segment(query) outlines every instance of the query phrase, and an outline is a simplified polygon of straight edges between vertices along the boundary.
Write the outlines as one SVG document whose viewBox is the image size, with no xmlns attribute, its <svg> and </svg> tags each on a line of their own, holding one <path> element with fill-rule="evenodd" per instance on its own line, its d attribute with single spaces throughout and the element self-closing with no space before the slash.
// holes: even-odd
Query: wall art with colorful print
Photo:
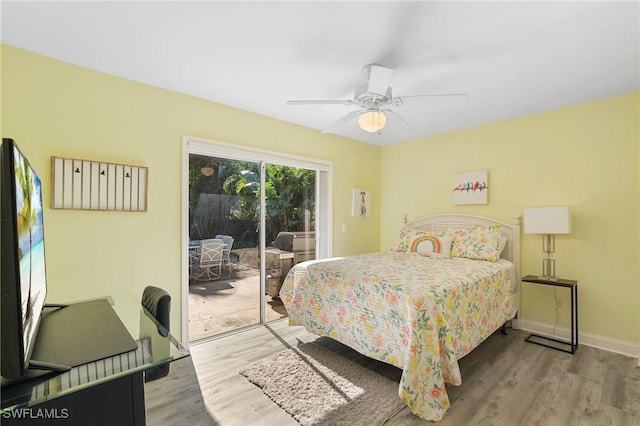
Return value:
<svg viewBox="0 0 640 426">
<path fill-rule="evenodd" d="M 454 175 L 453 186 L 453 204 L 459 205 L 472 204 L 487 204 L 488 200 L 488 170 L 481 170 L 479 171 L 474 171 L 457 173 Z"/>
</svg>

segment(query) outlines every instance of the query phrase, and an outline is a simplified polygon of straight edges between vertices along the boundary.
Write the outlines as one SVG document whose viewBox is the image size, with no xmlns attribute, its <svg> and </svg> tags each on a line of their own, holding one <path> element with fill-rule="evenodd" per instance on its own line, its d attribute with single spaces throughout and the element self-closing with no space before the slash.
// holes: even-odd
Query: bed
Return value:
<svg viewBox="0 0 640 426">
<path fill-rule="evenodd" d="M 309 332 L 334 339 L 368 356 L 403 369 L 398 391 L 399 395 L 417 416 L 433 421 L 442 419 L 450 405 L 445 384 L 459 385 L 463 382 L 457 362 L 510 320 L 517 329 L 516 317 L 519 305 L 519 248 L 520 228 L 518 216 L 512 224 L 485 217 L 462 214 L 439 214 L 425 217 L 406 224 L 401 230 L 391 250 L 363 255 L 306 261 L 294 266 L 285 279 L 280 295 L 289 315 L 289 325 L 304 325 Z"/>
</svg>

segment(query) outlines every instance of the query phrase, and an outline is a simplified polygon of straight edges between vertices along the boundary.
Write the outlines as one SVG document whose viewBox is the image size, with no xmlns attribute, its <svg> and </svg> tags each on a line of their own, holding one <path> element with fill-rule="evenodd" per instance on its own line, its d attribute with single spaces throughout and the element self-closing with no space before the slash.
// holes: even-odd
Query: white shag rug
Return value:
<svg viewBox="0 0 640 426">
<path fill-rule="evenodd" d="M 382 424 L 406 406 L 398 395 L 398 383 L 314 343 L 304 343 L 295 348 L 288 349 L 265 359 L 256 362 L 239 372 L 251 382 L 262 389 L 264 393 L 302 425 L 354 425 L 373 426 Z"/>
</svg>

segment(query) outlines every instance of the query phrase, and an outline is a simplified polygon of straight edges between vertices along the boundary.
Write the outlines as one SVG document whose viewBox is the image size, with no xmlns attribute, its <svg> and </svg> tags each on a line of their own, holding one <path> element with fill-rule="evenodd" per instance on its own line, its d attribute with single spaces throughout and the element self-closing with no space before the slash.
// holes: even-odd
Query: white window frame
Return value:
<svg viewBox="0 0 640 426">
<path fill-rule="evenodd" d="M 316 258 L 327 258 L 332 256 L 332 187 L 333 162 L 272 151 L 265 150 L 187 135 L 183 135 L 182 140 L 182 275 L 182 337 L 183 345 L 187 346 L 189 341 L 188 332 L 188 288 L 189 284 L 188 269 L 189 215 L 188 207 L 189 187 L 188 177 L 189 167 L 189 154 L 198 154 L 259 163 L 263 169 L 265 163 L 286 166 L 303 168 L 317 171 L 316 188 L 316 226 L 315 232 L 319 235 L 316 239 Z M 265 247 L 264 232 L 261 232 L 261 247 Z M 261 300 L 261 312 L 264 312 L 264 296 Z M 261 277 L 261 287 L 265 287 L 264 277 Z M 264 230 L 264 215 L 260 225 Z M 264 193 L 260 201 L 264 203 Z M 263 204 L 260 211 L 264 211 Z M 265 322 L 263 317 L 260 322 Z M 261 265 L 263 271 L 265 265 Z"/>
</svg>

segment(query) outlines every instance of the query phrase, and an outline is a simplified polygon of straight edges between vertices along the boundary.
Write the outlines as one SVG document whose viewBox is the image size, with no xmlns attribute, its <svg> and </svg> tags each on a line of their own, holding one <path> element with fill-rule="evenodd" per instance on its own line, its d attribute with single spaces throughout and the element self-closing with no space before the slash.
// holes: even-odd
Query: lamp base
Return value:
<svg viewBox="0 0 640 426">
<path fill-rule="evenodd" d="M 555 259 L 552 258 L 554 250 L 554 235 L 545 235 L 545 237 L 543 240 L 543 245 L 545 256 L 542 261 L 542 274 L 538 277 L 541 279 L 556 280 L 555 275 Z"/>
</svg>

